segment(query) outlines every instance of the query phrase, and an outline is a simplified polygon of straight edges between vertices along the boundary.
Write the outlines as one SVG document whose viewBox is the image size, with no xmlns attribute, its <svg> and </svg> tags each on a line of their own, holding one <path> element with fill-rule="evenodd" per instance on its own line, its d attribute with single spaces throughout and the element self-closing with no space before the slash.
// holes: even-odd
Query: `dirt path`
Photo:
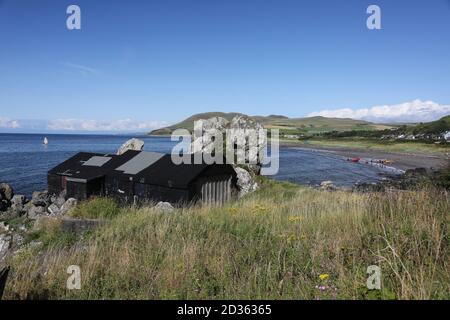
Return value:
<svg viewBox="0 0 450 320">
<path fill-rule="evenodd" d="M 355 148 L 322 146 L 307 144 L 283 142 L 279 146 L 284 147 L 295 148 L 307 150 L 319 150 L 324 152 L 337 154 L 342 156 L 351 158 L 354 157 L 378 159 L 387 159 L 393 161 L 389 166 L 402 170 L 412 169 L 421 167 L 431 169 L 438 169 L 446 166 L 450 164 L 450 158 L 442 154 L 407 153 L 382 151 L 380 150 L 367 150 Z"/>
</svg>

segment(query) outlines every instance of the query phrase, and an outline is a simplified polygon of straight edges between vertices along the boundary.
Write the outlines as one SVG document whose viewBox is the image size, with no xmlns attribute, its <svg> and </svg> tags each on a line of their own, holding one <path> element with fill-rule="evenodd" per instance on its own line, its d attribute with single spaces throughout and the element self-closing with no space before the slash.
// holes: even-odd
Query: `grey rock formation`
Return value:
<svg viewBox="0 0 450 320">
<path fill-rule="evenodd" d="M 230 121 L 220 117 L 216 117 L 198 120 L 195 124 L 195 129 L 203 128 L 201 132 L 194 132 L 193 140 L 190 147 L 190 153 L 201 152 L 205 152 L 210 153 L 218 148 L 226 147 L 231 149 L 228 154 L 233 154 L 233 159 L 228 159 L 228 161 L 246 168 L 256 174 L 260 174 L 265 148 L 267 144 L 266 134 L 262 125 L 253 119 L 246 116 L 236 116 Z M 227 153 L 227 150 L 222 150 L 222 153 Z M 217 140 L 220 136 L 221 140 Z"/>
<path fill-rule="evenodd" d="M 267 144 L 267 141 L 263 125 L 253 119 L 246 116 L 236 116 L 230 121 L 229 128 L 232 134 L 227 136 L 227 145 L 240 144 L 245 145 L 245 162 L 249 170 L 256 174 L 260 174 L 260 172 L 264 154 L 264 150 Z"/>
<path fill-rule="evenodd" d="M 36 220 L 39 216 L 47 214 L 46 213 L 45 207 L 39 206 L 33 206 L 33 205 L 29 207 L 27 211 L 27 216 L 29 219 Z"/>
<path fill-rule="evenodd" d="M 244 169 L 239 167 L 235 167 L 234 169 L 237 175 L 237 185 L 239 190 L 238 194 L 239 198 L 244 196 L 245 195 L 258 189 L 258 185 L 254 180 L 252 176 L 248 171 Z"/>
<path fill-rule="evenodd" d="M 49 196 L 47 191 L 34 191 L 32 195 L 31 203 L 35 206 L 47 207 L 50 203 L 50 196 Z"/>
<path fill-rule="evenodd" d="M 52 204 L 47 208 L 47 212 L 52 215 L 58 215 L 60 213 L 60 209 L 57 205 L 53 203 L 54 204 Z"/>
<path fill-rule="evenodd" d="M 14 193 L 12 187 L 8 184 L 4 183 L 0 183 L 0 192 L 1 198 L 2 200 L 11 201 L 14 195 Z"/>
<path fill-rule="evenodd" d="M 214 117 L 209 119 L 201 119 L 195 122 L 195 128 L 202 128 L 203 131 L 198 133 L 197 136 L 194 136 L 190 148 L 191 153 L 200 152 L 212 152 L 215 146 L 216 140 L 215 142 L 216 137 L 221 136 L 223 142 L 223 136 L 230 122 L 224 118 L 220 117 Z"/>
<path fill-rule="evenodd" d="M 24 205 L 26 202 L 26 197 L 23 195 L 14 195 L 12 199 L 11 200 L 11 204 L 14 205 Z"/>
<path fill-rule="evenodd" d="M 159 202 L 154 208 L 159 211 L 166 212 L 173 212 L 175 210 L 173 206 L 170 203 L 166 202 Z"/>
<path fill-rule="evenodd" d="M 118 150 L 116 155 L 120 155 L 124 153 L 129 150 L 131 150 L 142 151 L 144 146 L 144 141 L 140 140 L 141 139 L 132 138 L 124 143 Z"/>
<path fill-rule="evenodd" d="M 78 202 L 77 200 L 73 198 L 69 198 L 61 207 L 60 212 L 60 214 L 65 215 L 71 210 L 76 207 L 76 206 Z"/>
<path fill-rule="evenodd" d="M 320 185 L 320 189 L 324 190 L 333 191 L 331 190 L 336 190 L 336 186 L 334 185 L 332 181 L 328 180 L 326 181 L 322 181 Z"/>
</svg>

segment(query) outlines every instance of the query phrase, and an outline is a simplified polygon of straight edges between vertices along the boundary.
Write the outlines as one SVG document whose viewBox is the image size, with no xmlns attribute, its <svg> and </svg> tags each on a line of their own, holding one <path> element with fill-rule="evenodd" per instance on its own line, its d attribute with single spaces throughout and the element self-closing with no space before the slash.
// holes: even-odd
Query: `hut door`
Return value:
<svg viewBox="0 0 450 320">
<path fill-rule="evenodd" d="M 222 179 L 206 181 L 202 184 L 201 192 L 202 200 L 203 204 L 216 205 L 220 205 L 227 201 L 231 199 L 231 179 Z"/>
</svg>

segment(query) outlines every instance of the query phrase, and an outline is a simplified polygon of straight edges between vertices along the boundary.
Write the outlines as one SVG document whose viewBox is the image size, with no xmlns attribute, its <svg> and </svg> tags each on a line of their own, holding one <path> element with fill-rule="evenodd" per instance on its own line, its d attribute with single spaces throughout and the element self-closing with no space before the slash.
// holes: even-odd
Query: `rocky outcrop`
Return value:
<svg viewBox="0 0 450 320">
<path fill-rule="evenodd" d="M 0 196 L 2 200 L 11 201 L 14 195 L 14 193 L 12 187 L 8 184 L 4 183 L 0 183 Z"/>
<path fill-rule="evenodd" d="M 70 212 L 73 208 L 75 208 L 78 202 L 75 198 L 70 198 L 61 206 L 59 214 L 65 215 Z"/>
<path fill-rule="evenodd" d="M 144 141 L 140 140 L 141 139 L 132 138 L 124 143 L 118 150 L 116 155 L 120 155 L 124 153 L 129 150 L 142 151 L 144 146 Z"/>
<path fill-rule="evenodd" d="M 47 191 L 34 191 L 32 195 L 31 204 L 35 206 L 42 207 L 47 207 L 51 202 L 50 196 L 49 196 Z"/>
<path fill-rule="evenodd" d="M 57 196 L 49 196 L 47 191 L 35 191 L 32 195 L 31 200 L 29 200 L 23 195 L 14 195 L 11 187 L 5 184 L 1 184 L 2 189 L 0 204 L 0 219 L 4 220 L 8 220 L 23 216 L 27 217 L 28 219 L 35 220 L 40 216 L 45 215 L 50 215 L 54 216 L 59 215 L 66 215 L 77 203 L 76 199 L 71 198 L 66 200 L 66 196 L 64 192 Z"/>
<path fill-rule="evenodd" d="M 244 169 L 239 167 L 234 167 L 237 177 L 237 186 L 239 190 L 238 195 L 239 198 L 244 196 L 245 195 L 258 189 L 258 185 L 255 181 L 252 176 L 248 171 Z"/>
<path fill-rule="evenodd" d="M 219 135 L 223 137 L 225 132 L 229 125 L 229 121 L 224 118 L 220 117 L 215 117 L 208 119 L 203 119 L 196 121 L 194 129 L 198 128 L 202 128 L 201 136 L 197 136 L 197 133 L 194 134 L 192 142 L 190 148 L 191 153 L 200 152 L 206 152 L 210 153 L 214 150 L 215 144 L 215 137 Z"/>
<path fill-rule="evenodd" d="M 6 209 L 11 205 L 11 201 L 14 195 L 13 190 L 10 185 L 9 185 L 5 183 L 0 183 L 0 212 L 8 210 Z"/>
<path fill-rule="evenodd" d="M 244 167 L 256 174 L 259 175 L 261 170 L 265 148 L 267 144 L 266 135 L 264 131 L 264 127 L 258 122 L 251 118 L 243 115 L 234 117 L 229 124 L 229 127 L 231 134 L 227 136 L 227 145 L 244 145 L 245 164 Z M 237 164 L 241 165 L 243 164 L 239 163 Z"/>
<path fill-rule="evenodd" d="M 265 149 L 267 141 L 264 129 L 262 125 L 250 117 L 240 115 L 235 117 L 230 121 L 220 117 L 215 117 L 208 119 L 202 119 L 195 122 L 195 130 L 203 129 L 201 132 L 194 132 L 193 139 L 190 148 L 191 153 L 200 152 L 206 152 L 210 153 L 214 150 L 225 147 L 232 148 L 228 153 L 233 154 L 233 159 L 228 159 L 229 163 L 233 163 L 245 168 L 255 174 L 260 174 Z M 221 136 L 222 145 L 219 145 L 217 138 Z M 222 149 L 222 154 L 227 154 L 226 150 Z"/>
<path fill-rule="evenodd" d="M 211 153 L 219 148 L 233 148 L 229 150 L 222 149 L 221 153 L 228 156 L 232 153 L 233 159 L 227 159 L 228 163 L 233 163 L 237 176 L 237 183 L 240 197 L 257 189 L 258 185 L 253 178 L 254 175 L 259 175 L 261 171 L 264 153 L 267 144 L 267 140 L 263 125 L 251 118 L 243 115 L 237 115 L 230 121 L 220 117 L 215 117 L 208 119 L 198 120 L 195 124 L 195 131 L 201 129 L 201 132 L 194 132 L 193 139 L 190 148 L 191 153 L 200 152 L 204 152 Z M 221 136 L 221 140 L 216 139 Z"/>
</svg>

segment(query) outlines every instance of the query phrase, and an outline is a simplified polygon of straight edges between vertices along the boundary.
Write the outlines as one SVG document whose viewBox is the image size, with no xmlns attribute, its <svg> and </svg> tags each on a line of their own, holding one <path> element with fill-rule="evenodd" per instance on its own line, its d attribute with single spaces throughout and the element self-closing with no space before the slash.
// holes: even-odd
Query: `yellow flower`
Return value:
<svg viewBox="0 0 450 320">
<path fill-rule="evenodd" d="M 291 222 L 299 221 L 303 219 L 302 218 L 301 216 L 292 216 L 287 219 Z"/>
<path fill-rule="evenodd" d="M 319 276 L 320 280 L 324 281 L 325 280 L 329 278 L 329 274 L 322 274 L 320 275 Z"/>
<path fill-rule="evenodd" d="M 296 240 L 296 236 L 295 235 L 292 235 L 288 236 L 287 240 L 288 244 L 289 244 Z"/>
</svg>

